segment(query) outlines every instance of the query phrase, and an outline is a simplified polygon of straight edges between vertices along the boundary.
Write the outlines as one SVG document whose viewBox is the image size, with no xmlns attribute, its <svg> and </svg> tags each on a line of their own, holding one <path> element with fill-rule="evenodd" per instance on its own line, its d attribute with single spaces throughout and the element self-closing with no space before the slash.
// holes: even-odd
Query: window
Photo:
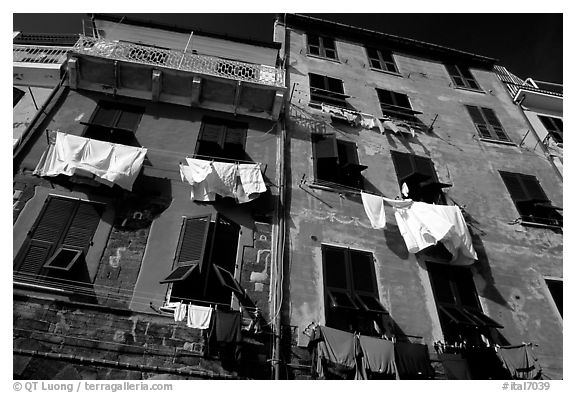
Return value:
<svg viewBox="0 0 576 393">
<path fill-rule="evenodd" d="M 13 106 L 14 108 L 25 94 L 25 92 L 15 87 L 13 87 Z"/>
<path fill-rule="evenodd" d="M 475 80 L 468 67 L 460 65 L 455 65 L 447 64 L 446 67 L 451 78 L 453 82 L 456 86 L 461 87 L 477 90 L 481 90 L 479 86 Z"/>
<path fill-rule="evenodd" d="M 383 115 L 388 115 L 397 118 L 408 120 L 414 120 L 414 114 L 420 113 L 412 109 L 408 96 L 404 94 L 382 89 L 376 88 L 377 93 Z"/>
<path fill-rule="evenodd" d="M 553 206 L 541 187 L 539 182 L 535 176 L 521 174 L 501 171 L 500 174 L 518 211 L 523 222 L 532 223 L 537 223 L 562 227 L 563 218 L 556 207 Z"/>
<path fill-rule="evenodd" d="M 312 134 L 313 149 L 315 169 L 315 181 L 320 181 L 338 184 L 359 189 L 363 188 L 363 183 L 361 173 L 368 166 L 359 165 L 356 146 L 354 143 L 345 141 L 337 140 L 334 134 Z"/>
<path fill-rule="evenodd" d="M 556 143 L 563 143 L 563 120 L 559 118 L 550 117 L 546 116 L 538 115 L 538 117 L 549 133 L 549 134 Z"/>
<path fill-rule="evenodd" d="M 405 184 L 408 189 L 408 193 L 407 197 L 415 201 L 438 204 L 445 204 L 445 198 L 441 188 L 451 187 L 451 185 L 439 182 L 435 171 L 433 162 L 428 158 L 395 151 L 391 151 L 393 161 L 401 190 L 403 189 Z"/>
<path fill-rule="evenodd" d="M 544 279 L 547 285 L 554 302 L 561 316 L 563 316 L 563 280 L 548 279 Z"/>
<path fill-rule="evenodd" d="M 77 281 L 82 281 L 86 278 L 83 274 L 86 268 L 84 257 L 91 244 L 92 238 L 99 224 L 103 208 L 102 204 L 75 199 L 55 196 L 48 196 L 40 214 L 30 232 L 15 260 L 14 269 L 20 277 L 29 279 L 38 276 L 64 278 Z"/>
<path fill-rule="evenodd" d="M 139 146 L 136 140 L 135 134 L 143 112 L 143 108 L 132 106 L 112 102 L 100 101 L 89 123 L 85 124 L 88 126 L 83 137 L 131 146 Z"/>
<path fill-rule="evenodd" d="M 394 60 L 392 52 L 388 50 L 371 48 L 366 48 L 369 61 L 370 67 L 376 69 L 396 73 L 398 73 L 398 70 Z"/>
<path fill-rule="evenodd" d="M 202 124 L 196 147 L 196 154 L 200 156 L 212 157 L 227 160 L 246 160 L 245 147 L 247 124 L 213 118 L 204 118 Z"/>
<path fill-rule="evenodd" d="M 445 264 L 428 262 L 427 267 L 445 341 L 451 343 L 456 343 L 466 341 L 470 344 L 477 345 L 482 343 L 480 334 L 488 335 L 488 328 L 502 328 L 502 326 L 483 313 L 479 302 L 471 272 L 467 267 L 452 266 Z"/>
<path fill-rule="evenodd" d="M 338 58 L 334 39 L 328 37 L 307 33 L 307 48 L 308 54 L 327 58 L 337 60 Z"/>
<path fill-rule="evenodd" d="M 372 335 L 377 334 L 374 324 L 376 322 L 379 328 L 383 314 L 387 314 L 379 299 L 373 261 L 373 257 L 371 253 L 338 247 L 323 245 L 322 252 L 324 275 L 324 284 L 326 319 L 326 326 L 353 332 L 358 331 L 364 334 Z"/>
<path fill-rule="evenodd" d="M 335 106 L 346 107 L 347 105 L 345 100 L 348 96 L 344 94 L 344 89 L 343 82 L 338 79 L 311 73 L 309 74 L 310 90 L 310 94 L 311 102 L 318 104 L 324 103 Z"/>
<path fill-rule="evenodd" d="M 505 132 L 495 113 L 492 109 L 488 108 L 465 105 L 473 122 L 474 123 L 481 138 L 499 141 L 512 142 Z"/>
<path fill-rule="evenodd" d="M 224 216 L 219 214 L 213 216 L 209 214 L 201 216 L 184 218 L 172 272 L 160 282 L 171 284 L 170 295 L 170 302 L 182 301 L 186 303 L 192 303 L 196 300 L 204 301 L 199 304 L 213 303 L 230 304 L 232 292 L 242 298 L 244 292 L 233 276 L 235 268 L 239 237 L 239 226 Z"/>
</svg>

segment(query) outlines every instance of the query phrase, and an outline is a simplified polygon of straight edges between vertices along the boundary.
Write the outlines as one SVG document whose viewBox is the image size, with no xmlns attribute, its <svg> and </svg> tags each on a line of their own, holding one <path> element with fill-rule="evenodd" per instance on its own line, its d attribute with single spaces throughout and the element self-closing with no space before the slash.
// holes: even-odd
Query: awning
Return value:
<svg viewBox="0 0 576 393">
<path fill-rule="evenodd" d="M 115 184 L 130 191 L 143 163 L 147 149 L 142 147 L 133 147 L 90 139 L 64 133 L 56 132 L 56 142 L 50 145 L 41 158 L 34 172 L 35 175 L 52 177 L 60 175 L 91 174 L 99 181 L 110 186 Z"/>
</svg>

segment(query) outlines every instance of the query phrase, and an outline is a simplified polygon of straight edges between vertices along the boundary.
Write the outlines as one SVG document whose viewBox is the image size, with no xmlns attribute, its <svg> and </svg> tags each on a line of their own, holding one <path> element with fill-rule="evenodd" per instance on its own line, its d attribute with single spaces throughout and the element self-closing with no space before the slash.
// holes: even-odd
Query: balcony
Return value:
<svg viewBox="0 0 576 393">
<path fill-rule="evenodd" d="M 15 45 L 13 47 L 13 82 L 17 85 L 31 85 L 47 87 L 54 87 L 60 79 L 61 71 L 67 58 L 67 53 L 72 47 L 58 46 L 24 45 Z"/>
<path fill-rule="evenodd" d="M 71 88 L 76 88 L 106 92 L 143 99 L 204 108 L 270 119 L 277 119 L 280 111 L 285 90 L 283 71 L 279 68 L 202 55 L 191 52 L 153 47 L 125 42 L 112 41 L 82 36 L 68 55 L 69 80 Z"/>
</svg>

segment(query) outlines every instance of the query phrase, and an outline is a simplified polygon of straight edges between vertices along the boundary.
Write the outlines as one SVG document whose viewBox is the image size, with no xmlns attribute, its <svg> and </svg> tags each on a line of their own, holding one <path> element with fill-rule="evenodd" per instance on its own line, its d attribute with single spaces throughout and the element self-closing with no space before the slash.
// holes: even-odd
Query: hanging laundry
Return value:
<svg viewBox="0 0 576 393">
<path fill-rule="evenodd" d="M 255 164 L 238 164 L 238 170 L 239 180 L 236 191 L 236 198 L 240 204 L 241 203 L 249 202 L 257 198 L 259 195 L 267 190 L 262 174 L 259 163 Z"/>
<path fill-rule="evenodd" d="M 400 130 L 392 120 L 385 120 L 385 121 L 381 123 L 383 124 L 385 128 L 389 129 L 395 133 L 401 132 L 400 131 Z"/>
<path fill-rule="evenodd" d="M 212 307 L 206 307 L 200 306 L 189 304 L 188 309 L 187 326 L 191 328 L 202 329 L 209 329 L 210 325 L 212 313 Z"/>
<path fill-rule="evenodd" d="M 426 379 L 434 377 L 434 372 L 431 366 L 427 346 L 423 344 L 405 343 L 396 342 L 394 345 L 395 357 L 395 361 L 400 379 Z"/>
<path fill-rule="evenodd" d="M 439 354 L 439 358 L 441 361 L 444 368 L 447 379 L 452 380 L 468 380 L 472 379 L 467 361 L 463 358 L 461 354 L 457 354 L 443 353 L 444 354 Z"/>
<path fill-rule="evenodd" d="M 178 302 L 174 308 L 174 320 L 177 322 L 183 321 L 186 317 L 187 307 L 187 305 L 180 302 L 179 304 Z"/>
<path fill-rule="evenodd" d="M 541 379 L 542 375 L 542 370 L 534 354 L 530 345 L 522 344 L 524 345 L 512 346 L 507 346 L 497 347 L 497 354 L 514 379 Z"/>
<path fill-rule="evenodd" d="M 378 118 L 371 115 L 365 114 L 360 114 L 360 126 L 367 129 L 371 129 L 375 127 L 379 129 L 380 133 L 383 134 L 386 132 L 382 123 Z"/>
<path fill-rule="evenodd" d="M 356 366 L 355 336 L 351 333 L 323 326 L 317 326 L 312 335 L 309 345 L 316 345 L 315 350 L 315 361 L 314 373 L 321 378 L 326 378 L 327 374 L 332 373 L 341 378 L 353 378 Z"/>
<path fill-rule="evenodd" d="M 418 252 L 441 241 L 452 255 L 453 264 L 466 265 L 473 263 L 477 256 L 472 244 L 472 240 L 465 221 L 459 208 L 455 206 L 434 205 L 421 202 L 414 202 L 408 207 L 395 207 L 395 216 L 400 232 L 403 237 L 409 252 L 414 253 Z"/>
<path fill-rule="evenodd" d="M 384 206 L 384 201 L 382 197 L 375 195 L 361 192 L 361 197 L 364 209 L 370 221 L 372 228 L 377 229 L 381 229 L 385 227 L 386 223 L 385 211 Z"/>
<path fill-rule="evenodd" d="M 191 195 L 191 199 L 197 201 L 204 202 L 215 201 L 215 193 L 209 190 L 209 186 L 207 181 L 203 181 L 196 183 L 193 179 L 194 175 L 190 166 L 180 164 L 180 173 L 182 181 L 187 181 L 192 186 Z"/>
<path fill-rule="evenodd" d="M 50 145 L 41 158 L 33 173 L 39 176 L 56 176 L 61 174 L 69 176 L 77 174 L 88 174 L 96 176 L 101 183 L 109 185 L 115 184 L 130 191 L 144 161 L 147 149 L 94 140 L 68 134 L 57 132 L 55 143 Z"/>
<path fill-rule="evenodd" d="M 240 356 L 240 344 L 242 340 L 241 327 L 242 318 L 240 313 L 236 311 L 224 311 L 216 309 L 212 312 L 213 325 L 212 329 L 208 332 L 209 353 L 213 354 L 217 353 L 222 357 L 234 358 L 234 359 L 238 360 Z"/>
<path fill-rule="evenodd" d="M 410 196 L 409 195 L 409 189 L 407 184 L 406 183 L 402 183 L 401 191 L 403 196 L 406 197 Z"/>
<path fill-rule="evenodd" d="M 396 377 L 398 372 L 395 361 L 394 348 L 394 344 L 390 341 L 367 336 L 359 335 L 359 343 L 362 353 L 362 368 L 371 372 L 380 374 L 386 377 Z"/>
</svg>

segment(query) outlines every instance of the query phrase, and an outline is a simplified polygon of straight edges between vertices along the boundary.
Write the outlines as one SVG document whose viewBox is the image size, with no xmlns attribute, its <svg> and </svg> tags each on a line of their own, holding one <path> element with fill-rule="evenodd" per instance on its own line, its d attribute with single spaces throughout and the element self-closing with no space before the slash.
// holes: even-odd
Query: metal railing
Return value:
<svg viewBox="0 0 576 393">
<path fill-rule="evenodd" d="M 67 51 L 71 51 L 72 47 L 49 46 L 27 45 L 13 45 L 13 62 L 19 62 L 41 64 L 63 64 L 66 60 Z"/>
<path fill-rule="evenodd" d="M 109 59 L 163 67 L 202 74 L 278 87 L 284 87 L 284 76 L 282 70 L 271 66 L 253 64 L 210 56 L 200 55 L 179 50 L 158 48 L 124 42 L 119 42 L 82 36 L 71 51 L 75 53 L 100 57 Z"/>
</svg>

